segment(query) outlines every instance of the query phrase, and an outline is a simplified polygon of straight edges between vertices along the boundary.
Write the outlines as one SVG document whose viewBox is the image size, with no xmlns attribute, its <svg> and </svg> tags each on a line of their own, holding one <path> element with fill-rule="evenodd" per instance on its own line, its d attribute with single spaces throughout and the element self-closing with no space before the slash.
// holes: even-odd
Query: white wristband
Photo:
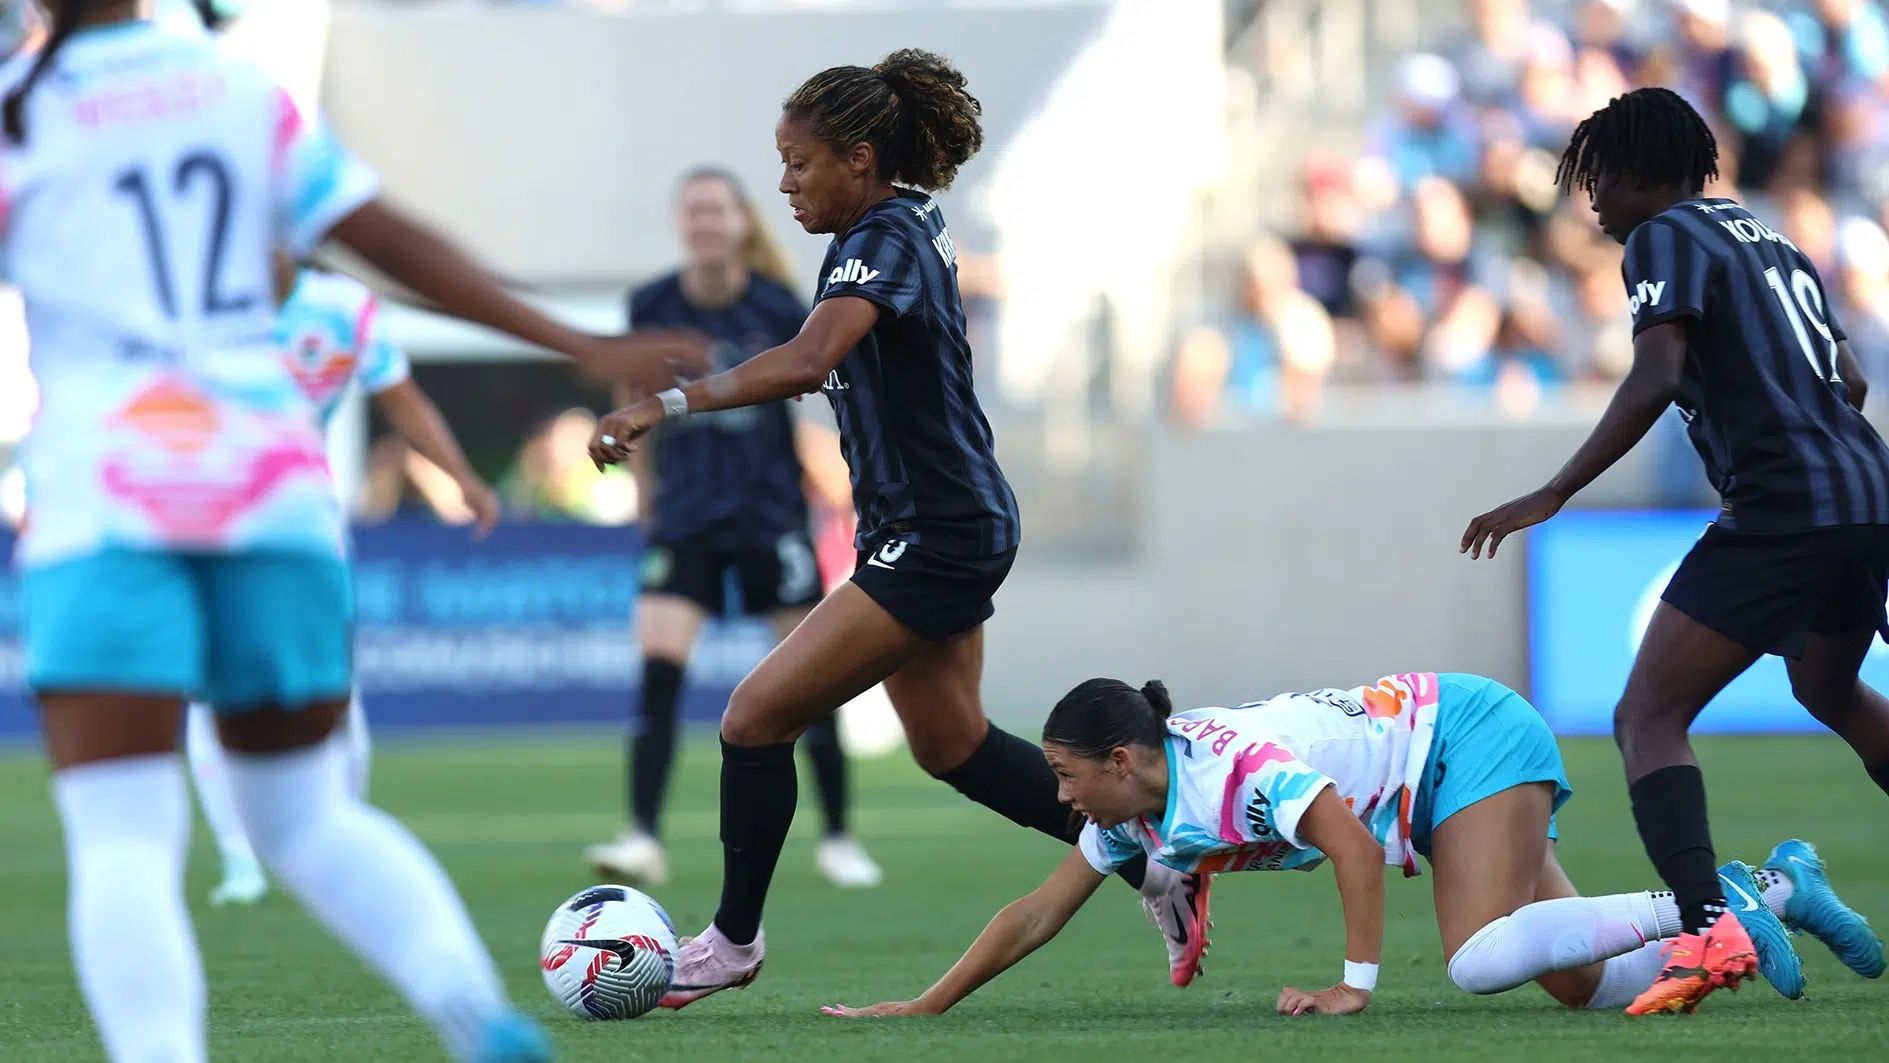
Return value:
<svg viewBox="0 0 1889 1063">
<path fill-rule="evenodd" d="M 663 407 L 665 418 L 675 418 L 685 416 L 689 413 L 689 404 L 685 394 L 680 388 L 671 388 L 659 393 L 655 396 Z"/>
<path fill-rule="evenodd" d="M 1367 992 L 1374 991 L 1378 978 L 1379 963 L 1359 963 L 1347 960 L 1344 966 L 1343 984 Z"/>
</svg>

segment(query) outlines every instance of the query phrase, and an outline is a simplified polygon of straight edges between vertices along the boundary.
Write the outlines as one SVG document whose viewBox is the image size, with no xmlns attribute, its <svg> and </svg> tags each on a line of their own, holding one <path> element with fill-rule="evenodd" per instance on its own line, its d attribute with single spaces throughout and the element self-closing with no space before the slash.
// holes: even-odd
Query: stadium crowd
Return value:
<svg viewBox="0 0 1889 1063">
<path fill-rule="evenodd" d="M 1402 56 L 1396 70 L 1393 108 L 1375 117 L 1355 158 L 1315 153 L 1298 169 L 1296 229 L 1263 237 L 1247 251 L 1223 319 L 1184 335 L 1172 364 L 1172 412 L 1183 423 L 1200 423 L 1222 415 L 1310 417 L 1327 383 L 1435 383 L 1482 391 L 1510 414 L 1525 415 L 1553 388 L 1618 379 L 1633 355 L 1618 247 L 1600 233 L 1584 195 L 1561 199 L 1552 182 L 1557 160 L 1575 123 L 1616 95 L 1642 85 L 1670 86 L 1708 116 L 1721 147 L 1721 178 L 1707 194 L 1737 197 L 1792 238 L 1816 262 L 1856 350 L 1874 375 L 1889 361 L 1889 20 L 1878 0 L 1803 0 L 1735 5 L 1725 0 L 1583 0 L 1551 5 L 1523 0 L 1473 0 L 1471 31 L 1433 52 Z"/>
</svg>

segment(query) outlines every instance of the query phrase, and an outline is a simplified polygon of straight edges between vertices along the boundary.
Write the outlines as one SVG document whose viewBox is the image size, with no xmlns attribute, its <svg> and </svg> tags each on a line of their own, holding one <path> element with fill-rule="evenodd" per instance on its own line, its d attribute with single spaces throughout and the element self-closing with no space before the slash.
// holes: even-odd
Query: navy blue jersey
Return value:
<svg viewBox="0 0 1889 1063">
<path fill-rule="evenodd" d="M 847 296 L 866 299 L 879 306 L 878 322 L 824 382 L 824 390 L 836 414 L 852 480 L 861 550 L 888 537 L 948 552 L 987 557 L 1016 547 L 1021 535 L 1016 500 L 995 459 L 992 432 L 974 394 L 972 360 L 958 288 L 954 246 L 936 201 L 923 193 L 901 190 L 871 207 L 855 225 L 832 241 L 821 271 L 819 299 Z"/>
<path fill-rule="evenodd" d="M 784 534 L 808 528 L 802 469 L 796 454 L 793 419 L 785 401 L 764 405 L 694 414 L 662 424 L 653 435 L 653 454 L 657 480 L 651 536 L 658 543 L 718 549 L 772 548 Z M 724 370 L 791 339 L 805 322 L 806 308 L 787 287 L 755 274 L 739 300 L 723 308 L 699 308 L 685 297 L 678 274 L 670 274 L 634 290 L 629 297 L 630 327 L 689 326 L 718 339 L 711 353 L 716 370 Z"/>
<path fill-rule="evenodd" d="M 1889 524 L 1889 447 L 1851 402 L 1837 365 L 1836 343 L 1845 338 L 1813 264 L 1792 243 L 1728 199 L 1706 199 L 1678 204 L 1635 229 L 1628 242 L 1622 270 L 1637 332 L 1662 322 L 1684 320 L 1688 351 L 1678 405 L 1724 507 L 1718 522 L 1729 530 L 1770 532 L 1865 524 Z"/>
</svg>

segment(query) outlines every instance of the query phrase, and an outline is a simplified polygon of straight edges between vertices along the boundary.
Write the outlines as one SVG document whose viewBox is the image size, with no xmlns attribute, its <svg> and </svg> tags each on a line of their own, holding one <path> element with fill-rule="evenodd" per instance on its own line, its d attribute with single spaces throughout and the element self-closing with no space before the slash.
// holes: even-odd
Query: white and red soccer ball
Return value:
<svg viewBox="0 0 1889 1063">
<path fill-rule="evenodd" d="M 573 1015 L 592 1020 L 633 1019 L 653 1009 L 671 986 L 679 941 L 667 915 L 654 900 L 634 889 L 619 885 L 600 885 L 586 889 L 558 907 L 547 924 L 541 942 L 541 968 L 547 988 Z"/>
</svg>

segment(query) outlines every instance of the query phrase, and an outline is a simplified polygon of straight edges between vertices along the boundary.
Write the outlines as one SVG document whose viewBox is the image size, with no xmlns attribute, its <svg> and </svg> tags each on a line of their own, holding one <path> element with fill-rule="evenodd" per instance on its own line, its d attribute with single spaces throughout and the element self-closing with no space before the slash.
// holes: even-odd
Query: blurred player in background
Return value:
<svg viewBox="0 0 1889 1063">
<path fill-rule="evenodd" d="M 725 614 L 730 581 L 737 585 L 743 613 L 766 616 L 778 639 L 786 637 L 822 597 L 823 589 L 810 535 L 806 482 L 812 472 L 833 476 L 832 461 L 801 461 L 799 449 L 832 445 L 816 427 L 802 435 L 789 402 L 780 401 L 695 416 L 663 426 L 633 458 L 646 542 L 636 625 L 644 661 L 643 680 L 627 756 L 630 827 L 617 841 L 589 847 L 587 858 L 601 876 L 657 886 L 667 881 L 667 858 L 660 841 L 660 818 L 676 747 L 678 702 L 688 658 L 705 617 Z M 705 168 L 684 177 L 677 196 L 679 235 L 688 255 L 684 267 L 633 291 L 629 301 L 630 327 L 690 327 L 715 338 L 715 369 L 724 371 L 797 335 L 807 316 L 783 256 L 732 174 Z M 873 887 L 882 879 L 881 870 L 847 830 L 847 769 L 834 716 L 810 726 L 799 742 L 813 768 L 825 817 L 825 835 L 815 853 L 819 872 L 837 887 Z M 844 490 L 845 472 L 839 469 L 839 485 L 823 484 L 826 494 Z"/>
<path fill-rule="evenodd" d="M 1324 991 L 1284 988 L 1275 1004 L 1280 1014 L 1346 1014 L 1365 1009 L 1377 984 L 1386 916 L 1384 868 L 1397 865 L 1414 877 L 1422 855 L 1433 870 L 1436 914 L 1450 980 L 1471 994 L 1501 993 L 1533 981 L 1571 1008 L 1616 1008 L 1636 999 L 1662 972 L 1662 941 L 1683 933 L 1679 907 L 1670 892 L 1581 898 L 1555 858 L 1555 812 L 1571 795 L 1553 733 L 1533 707 L 1506 686 L 1472 674 L 1403 674 L 1361 688 L 1316 690 L 1230 708 L 1202 708 L 1174 715 L 1165 687 L 1092 678 L 1057 703 L 1043 727 L 1043 751 L 1061 781 L 1061 796 L 1087 820 L 1077 845 L 1041 888 L 1000 911 L 950 973 L 915 1001 L 824 1010 L 842 1017 L 941 1013 L 1054 937 L 1108 874 L 1138 855 L 1193 872 L 1311 869 L 1330 859 L 1341 897 L 1346 933 L 1344 978 Z M 1883 972 L 1882 944 L 1834 894 L 1812 847 L 1794 839 L 1778 846 L 1761 872 L 1735 861 L 1718 870 L 1728 890 L 1748 900 L 1747 920 L 1785 953 L 1772 965 L 1790 980 L 1776 987 L 1789 998 L 1802 994 L 1802 973 L 1785 925 L 1815 934 L 1867 978 Z M 1741 954 L 1716 952 L 1690 960 L 1716 976 L 1741 977 L 1755 962 L 1748 948 Z"/>
<path fill-rule="evenodd" d="M 370 289 L 349 277 L 312 268 L 298 269 L 293 257 L 278 250 L 275 257 L 276 339 L 296 380 L 326 426 L 354 382 L 372 396 L 398 437 L 451 478 L 476 522 L 474 536 L 482 539 L 497 522 L 501 510 L 494 491 L 474 472 L 441 414 L 412 378 L 406 355 L 383 335 L 378 326 L 378 301 Z M 266 893 L 267 881 L 239 816 L 211 706 L 196 702 L 189 706 L 185 748 L 201 806 L 222 859 L 222 878 L 209 897 L 213 905 L 254 903 Z M 354 692 L 339 743 L 353 795 L 366 800 L 371 746 L 358 691 Z"/>
<path fill-rule="evenodd" d="M 350 701 L 352 600 L 343 555 L 343 523 L 317 418 L 276 344 L 271 249 L 306 255 L 328 237 L 445 312 L 656 388 L 674 377 L 667 359 L 699 359 L 699 343 L 655 336 L 611 339 L 574 332 L 509 295 L 453 245 L 377 200 L 377 179 L 263 72 L 224 55 L 212 39 L 170 33 L 141 18 L 134 0 L 48 0 L 45 44 L 0 68 L 0 200 L 8 209 L 0 246 L 24 301 L 40 405 L 21 458 L 31 510 L 18 545 L 27 681 L 37 700 L 68 863 L 68 930 L 78 982 L 113 1063 L 205 1063 L 205 976 L 182 892 L 190 809 L 176 747 L 187 697 L 214 704 L 236 805 L 260 860 L 336 935 L 392 983 L 438 1033 L 455 1059 L 494 1063 L 549 1059 L 544 1034 L 509 1004 L 498 972 L 443 869 L 407 830 L 351 793 L 329 742 Z"/>
<path fill-rule="evenodd" d="M 1744 938 L 1715 872 L 1702 775 L 1687 736 L 1693 720 L 1716 695 L 1767 652 L 1784 656 L 1794 695 L 1812 715 L 1851 744 L 1875 782 L 1889 793 L 1889 701 L 1858 678 L 1877 633 L 1889 633 L 1889 448 L 1861 412 L 1867 386 L 1813 263 L 1792 242 L 1729 199 L 1702 197 L 1706 182 L 1717 176 L 1717 144 L 1701 116 L 1671 90 L 1649 87 L 1618 97 L 1577 126 L 1559 167 L 1561 189 L 1588 191 L 1603 232 L 1626 246 L 1623 273 L 1634 321 L 1634 365 L 1587 441 L 1547 485 L 1470 522 L 1460 548 L 1474 556 L 1494 551 L 1505 536 L 1544 521 L 1634 447 L 1670 404 L 1679 407 L 1723 506 L 1672 578 L 1645 632 L 1614 717 L 1637 825 L 1651 861 L 1678 898 L 1685 925 L 1666 975 L 1650 989 L 1639 1010 L 1688 1010 L 1720 983 L 1698 973 L 1696 959 Z"/>
<path fill-rule="evenodd" d="M 982 144 L 981 107 L 950 63 L 928 52 L 901 49 L 873 67 L 835 66 L 812 77 L 785 101 L 776 132 L 783 170 L 780 188 L 805 231 L 832 234 L 813 311 L 795 338 L 723 372 L 620 409 L 601 422 L 590 453 L 602 465 L 628 459 L 632 443 L 670 418 L 762 405 L 823 389 L 837 416 L 858 518 L 856 569 L 851 582 L 833 592 L 738 686 L 722 719 L 721 838 L 724 851 L 723 892 L 712 925 L 684 945 L 665 1006 L 674 1007 L 753 981 L 763 961 L 762 910 L 798 797 L 793 743 L 806 729 L 882 681 L 921 768 L 1014 822 L 1071 842 L 1077 832 L 1039 748 L 992 725 L 981 707 L 982 630 L 1021 541 L 1016 500 L 995 458 L 992 433 L 978 403 L 956 272 L 956 251 L 937 201 L 923 190 L 944 190 Z M 1171 977 L 1181 985 L 1192 978 L 1203 940 L 1206 898 L 1201 879 L 1151 867 L 1138 857 L 1122 868 L 1168 939 Z"/>
</svg>

